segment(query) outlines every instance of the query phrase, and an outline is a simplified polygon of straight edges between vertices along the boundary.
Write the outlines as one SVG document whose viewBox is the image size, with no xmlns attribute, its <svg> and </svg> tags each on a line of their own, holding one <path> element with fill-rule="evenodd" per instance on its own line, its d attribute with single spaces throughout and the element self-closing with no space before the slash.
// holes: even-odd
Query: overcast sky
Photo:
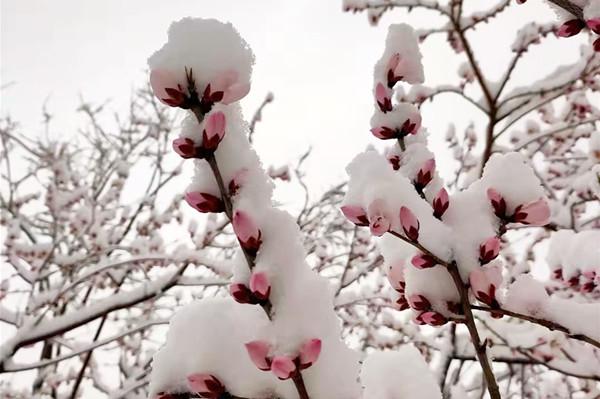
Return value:
<svg viewBox="0 0 600 399">
<path fill-rule="evenodd" d="M 419 14 L 408 17 L 401 11 L 389 12 L 378 27 L 369 26 L 365 14 L 354 15 L 342 12 L 341 0 L 217 0 L 112 0 L 92 1 L 70 0 L 2 0 L 2 56 L 1 71 L 2 85 L 9 85 L 2 91 L 1 112 L 10 114 L 22 123 L 27 134 L 40 134 L 41 106 L 47 100 L 48 109 L 55 115 L 52 133 L 67 137 L 82 120 L 74 113 L 81 94 L 88 101 L 101 102 L 109 98 L 115 110 L 123 109 L 133 89 L 145 83 L 146 58 L 165 42 L 167 28 L 172 21 L 186 16 L 211 17 L 232 22 L 254 49 L 256 61 L 252 92 L 243 102 L 248 118 L 269 90 L 275 94 L 275 102 L 264 112 L 264 122 L 259 126 L 256 141 L 258 151 L 268 164 L 281 164 L 293 159 L 311 144 L 315 149 L 309 163 L 309 172 L 317 186 L 323 186 L 345 176 L 344 168 L 356 152 L 377 141 L 368 132 L 373 103 L 370 94 L 373 64 L 381 54 L 388 24 L 398 22 L 410 22 L 418 27 L 436 24 L 432 14 Z M 539 0 L 532 0 L 507 12 L 503 23 L 482 28 L 481 38 L 474 43 L 483 52 L 482 63 L 494 78 L 505 64 L 513 31 L 531 19 L 550 20 L 553 16 Z M 447 123 L 454 120 L 460 127 L 476 116 L 471 106 L 461 104 L 451 95 L 424 110 L 424 125 L 430 129 L 436 150 L 443 153 L 443 137 Z M 428 41 L 424 49 L 427 84 L 456 82 L 455 72 L 462 59 L 453 55 L 446 47 L 443 35 Z M 545 46 L 532 54 L 533 62 L 524 64 L 521 81 L 526 82 L 548 68 L 544 60 L 560 51 L 565 61 L 577 57 L 576 46 Z"/>
</svg>

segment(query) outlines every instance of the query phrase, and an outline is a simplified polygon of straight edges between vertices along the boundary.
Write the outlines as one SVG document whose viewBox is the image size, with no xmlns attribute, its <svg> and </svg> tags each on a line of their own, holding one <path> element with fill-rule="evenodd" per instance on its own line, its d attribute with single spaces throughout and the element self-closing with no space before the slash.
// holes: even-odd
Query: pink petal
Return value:
<svg viewBox="0 0 600 399">
<path fill-rule="evenodd" d="M 167 93 L 166 89 L 169 88 L 178 90 L 180 85 L 175 76 L 171 71 L 164 69 L 153 69 L 150 73 L 150 84 L 154 94 L 160 101 L 167 105 L 174 105 L 167 101 L 171 96 Z"/>
<path fill-rule="evenodd" d="M 388 63 L 387 68 L 388 72 L 390 70 L 394 71 L 398 65 L 400 61 L 400 57 L 401 58 L 399 53 L 395 53 L 389 60 Z"/>
<path fill-rule="evenodd" d="M 246 83 L 237 83 L 232 85 L 224 92 L 224 96 L 221 102 L 227 105 L 240 100 L 248 94 L 250 90 L 250 84 Z"/>
<path fill-rule="evenodd" d="M 517 207 L 514 217 L 514 222 L 537 226 L 544 226 L 549 222 L 550 214 L 550 209 L 545 199 L 540 199 Z"/>
<path fill-rule="evenodd" d="M 492 188 L 488 188 L 486 193 L 489 200 L 492 205 L 494 212 L 497 217 L 502 219 L 506 217 L 506 202 L 502 196 L 499 192 Z"/>
<path fill-rule="evenodd" d="M 300 349 L 299 357 L 301 366 L 302 369 L 306 368 L 316 362 L 319 356 L 321 351 L 322 343 L 320 339 L 311 339 L 303 344 Z"/>
<path fill-rule="evenodd" d="M 421 314 L 420 317 L 426 325 L 427 324 L 433 326 L 439 326 L 444 324 L 448 321 L 447 320 L 444 316 L 439 313 L 433 311 L 429 311 Z"/>
<path fill-rule="evenodd" d="M 268 357 L 269 352 L 271 348 L 269 342 L 257 340 L 246 343 L 245 346 L 250 358 L 257 368 L 263 371 L 267 371 L 271 369 L 272 364 Z"/>
<path fill-rule="evenodd" d="M 211 139 L 215 137 L 218 137 L 222 139 L 225 133 L 225 129 L 226 121 L 225 115 L 220 111 L 210 114 L 207 120 L 205 129 L 208 137 Z"/>
<path fill-rule="evenodd" d="M 260 300 L 264 300 L 268 299 L 270 293 L 271 287 L 266 273 L 262 272 L 253 272 L 249 282 L 250 289 L 254 295 L 260 299 Z"/>
<path fill-rule="evenodd" d="M 400 292 L 404 292 L 405 287 L 404 270 L 404 262 L 396 262 L 389 268 L 387 276 L 389 281 L 391 285 L 396 291 Z"/>
<path fill-rule="evenodd" d="M 599 34 L 600 34 L 600 17 L 596 17 L 598 18 L 594 18 L 587 20 L 587 25 L 590 30 L 594 31 L 594 33 Z"/>
<path fill-rule="evenodd" d="M 295 371 L 296 367 L 292 359 L 286 356 L 277 356 L 272 359 L 271 369 L 274 374 L 280 379 L 284 380 L 290 378 Z"/>
<path fill-rule="evenodd" d="M 347 219 L 358 226 L 365 226 L 369 225 L 369 223 L 366 212 L 363 208 L 357 205 L 345 205 L 341 207 L 341 210 Z"/>
<path fill-rule="evenodd" d="M 386 203 L 381 199 L 375 199 L 368 207 L 368 219 L 370 223 L 370 229 L 372 234 L 376 236 L 380 236 L 386 233 L 389 229 L 391 224 L 386 212 Z"/>
<path fill-rule="evenodd" d="M 225 389 L 221 382 L 217 378 L 210 374 L 196 373 L 187 376 L 188 387 L 189 387 L 191 391 L 201 394 L 204 397 L 211 398 L 215 398 L 220 397 L 220 395 L 224 393 Z"/>
<path fill-rule="evenodd" d="M 409 208 L 402 206 L 400 210 L 400 221 L 405 234 L 410 240 L 415 241 L 418 239 L 420 225 L 418 220 Z"/>
<path fill-rule="evenodd" d="M 416 267 L 418 269 L 424 269 L 434 267 L 436 264 L 436 262 L 431 256 L 424 254 L 421 253 L 414 256 L 411 261 L 412 265 Z"/>
<path fill-rule="evenodd" d="M 186 138 L 178 138 L 173 141 L 172 145 L 175 152 L 183 158 L 186 159 L 192 158 L 196 156 L 196 146 L 193 140 Z"/>
<path fill-rule="evenodd" d="M 223 201 L 219 198 L 213 195 L 207 193 L 197 192 L 189 192 L 185 194 L 185 199 L 188 204 L 192 207 L 200 212 L 207 213 L 217 213 L 222 212 L 225 210 Z"/>
<path fill-rule="evenodd" d="M 434 173 L 436 164 L 433 158 L 426 161 L 420 169 L 417 174 L 416 181 L 417 185 L 422 188 L 426 186 L 433 178 Z"/>
<path fill-rule="evenodd" d="M 235 211 L 232 222 L 234 231 L 243 248 L 247 250 L 257 251 L 260 246 L 260 241 L 261 233 L 254 221 L 245 211 Z"/>
<path fill-rule="evenodd" d="M 427 298 L 422 295 L 417 294 L 413 294 L 407 298 L 409 304 L 411 308 L 415 310 L 422 311 L 427 310 L 431 308 L 431 305 Z"/>
<path fill-rule="evenodd" d="M 449 197 L 447 192 L 445 188 L 441 188 L 433 200 L 432 203 L 434 211 L 434 217 L 440 219 L 448 208 L 449 206 Z"/>
<path fill-rule="evenodd" d="M 500 239 L 495 236 L 488 238 L 485 242 L 480 245 L 480 254 L 479 258 L 481 263 L 484 264 L 488 263 L 497 257 L 499 253 L 500 245 Z"/>
</svg>

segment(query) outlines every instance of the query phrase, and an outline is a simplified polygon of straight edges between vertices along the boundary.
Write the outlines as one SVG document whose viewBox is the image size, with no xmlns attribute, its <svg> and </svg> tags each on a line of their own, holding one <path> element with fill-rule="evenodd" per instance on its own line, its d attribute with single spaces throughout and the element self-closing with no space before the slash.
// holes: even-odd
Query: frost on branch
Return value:
<svg viewBox="0 0 600 399">
<path fill-rule="evenodd" d="M 149 59 L 151 78 L 166 71 L 177 79 L 162 86 L 153 85 L 156 96 L 169 95 L 166 104 L 191 110 L 183 125 L 181 136 L 173 145 L 177 153 L 195 163 L 195 174 L 187 195 L 188 202 L 199 211 L 224 212 L 231 221 L 241 248 L 234 261 L 231 298 L 189 305 L 173 319 L 167 342 L 154 359 L 151 392 L 194 392 L 188 383 L 202 389 L 208 384 L 214 387 L 213 393 L 222 391 L 243 397 L 265 397 L 272 394 L 283 398 L 306 397 L 339 399 L 359 396 L 358 373 L 358 356 L 340 341 L 340 323 L 333 309 L 331 291 L 326 280 L 316 275 L 307 265 L 299 229 L 291 215 L 272 207 L 272 184 L 248 142 L 248 126 L 241 116 L 240 106 L 235 101 L 247 93 L 253 57 L 251 51 L 232 26 L 218 21 L 188 18 L 173 24 L 169 31 L 169 41 Z M 159 87 L 174 89 L 162 92 Z"/>
</svg>

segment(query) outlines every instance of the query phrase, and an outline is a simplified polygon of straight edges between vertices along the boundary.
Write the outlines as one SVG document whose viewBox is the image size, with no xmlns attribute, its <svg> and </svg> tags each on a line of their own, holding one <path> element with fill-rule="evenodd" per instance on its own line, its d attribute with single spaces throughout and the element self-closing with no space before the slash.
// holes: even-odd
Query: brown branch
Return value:
<svg viewBox="0 0 600 399">
<path fill-rule="evenodd" d="M 570 13 L 576 18 L 581 20 L 585 20 L 582 8 L 568 0 L 547 0 L 550 2 Z"/>
</svg>

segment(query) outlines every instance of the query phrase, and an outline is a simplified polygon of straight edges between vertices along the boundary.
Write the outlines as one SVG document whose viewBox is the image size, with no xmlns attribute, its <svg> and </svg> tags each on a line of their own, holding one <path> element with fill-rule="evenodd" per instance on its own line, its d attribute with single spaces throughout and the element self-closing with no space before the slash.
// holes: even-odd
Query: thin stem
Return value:
<svg viewBox="0 0 600 399">
<path fill-rule="evenodd" d="M 309 399 L 309 396 L 306 389 L 302 376 L 301 372 L 299 370 L 299 372 L 295 374 L 292 378 L 300 399 Z"/>
</svg>

